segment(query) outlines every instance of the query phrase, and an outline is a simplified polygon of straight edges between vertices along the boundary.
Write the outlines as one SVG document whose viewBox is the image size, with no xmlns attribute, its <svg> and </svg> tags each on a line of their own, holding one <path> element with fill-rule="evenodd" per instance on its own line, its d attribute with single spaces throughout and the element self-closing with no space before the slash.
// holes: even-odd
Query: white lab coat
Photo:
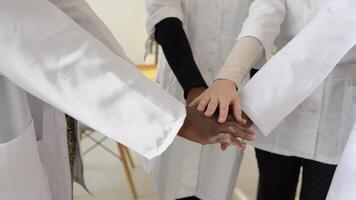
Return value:
<svg viewBox="0 0 356 200">
<path fill-rule="evenodd" d="M 0 114 L 0 126 L 1 130 L 0 139 L 0 199 L 18 200 L 23 199 L 29 199 L 33 200 L 38 199 L 42 200 L 51 199 L 51 194 L 46 173 L 43 168 L 38 151 L 36 136 L 34 130 L 33 122 L 27 100 L 26 93 L 0 74 Z"/>
<path fill-rule="evenodd" d="M 52 199 L 47 175 L 42 167 L 47 164 L 40 162 L 40 151 L 37 145 L 33 122 L 25 91 L 30 93 L 47 103 L 65 112 L 112 138 L 149 158 L 156 156 L 163 152 L 175 137 L 185 118 L 185 107 L 139 73 L 126 57 L 120 47 L 102 27 L 92 13 L 82 12 L 88 16 L 81 15 L 78 7 L 70 5 L 78 5 L 80 1 L 55 1 L 61 5 L 66 5 L 76 19 L 82 22 L 82 28 L 57 7 L 46 0 L 9 0 L 1 2 L 0 11 L 0 25 L 1 29 L 0 38 L 0 91 L 1 95 L 0 104 L 1 118 L 0 137 L 1 141 L 0 148 L 0 199 L 17 200 L 27 199 L 32 200 L 45 200 Z M 45 118 L 57 118 L 55 114 Z M 41 138 L 48 136 L 45 130 Z M 83 30 L 83 26 L 94 35 Z M 63 120 L 60 128 L 65 126 Z M 62 121 L 53 119 L 57 122 Z"/>
<path fill-rule="evenodd" d="M 217 74 L 224 63 L 236 40 L 243 22 L 247 16 L 248 12 L 248 7 L 253 0 L 149 0 L 147 4 L 148 16 L 147 26 L 149 34 L 153 39 L 154 26 L 163 19 L 170 17 L 176 17 L 182 21 L 196 61 L 200 71 L 209 86 L 216 77 Z M 231 199 L 231 195 L 235 184 L 237 174 L 242 156 L 242 153 L 231 148 L 223 152 L 215 145 L 202 146 L 177 137 L 174 142 L 165 153 L 153 160 L 149 164 L 155 177 L 156 186 L 159 197 L 163 200 L 170 200 L 190 196 L 196 196 L 204 200 L 223 200 Z M 161 52 L 158 67 L 158 81 L 162 87 L 177 98 L 184 102 L 183 91 L 168 64 L 163 54 Z"/>
<path fill-rule="evenodd" d="M 256 147 L 274 153 L 290 156 L 295 156 L 331 164 L 337 164 L 343 151 L 344 146 L 351 130 L 354 119 L 352 111 L 353 97 L 354 90 L 352 86 L 352 82 L 355 77 L 352 71 L 356 63 L 356 49 L 353 49 L 339 62 L 337 67 L 333 70 L 322 84 L 307 98 L 300 104 L 294 106 L 294 111 L 284 116 L 284 120 L 277 125 L 267 130 L 272 132 L 266 137 L 258 131 L 256 139 L 252 144 Z M 262 43 L 265 48 L 268 57 L 274 44 L 279 50 L 286 45 L 302 28 L 306 26 L 329 0 L 256 0 L 251 6 L 248 18 L 244 24 L 243 29 L 239 37 L 250 36 L 258 38 Z M 292 70 L 286 67 L 281 67 L 279 72 L 273 75 L 277 79 L 288 79 L 290 82 L 295 81 L 302 88 L 308 88 L 313 83 L 309 82 L 302 83 L 299 76 L 295 75 Z M 256 89 L 254 88 L 250 91 L 259 95 L 259 99 L 263 101 L 267 98 L 279 98 L 273 90 L 269 90 L 266 97 L 261 95 L 261 90 L 265 90 L 267 86 Z M 312 59 L 314 55 L 303 54 L 298 57 L 286 56 L 293 61 L 300 59 L 307 59 L 311 64 L 315 62 Z M 318 30 L 317 34 L 331 34 L 332 31 L 339 31 L 339 30 L 324 29 Z M 318 58 L 326 63 L 328 58 L 321 54 Z M 260 108 L 265 104 L 261 104 L 254 108 L 258 113 Z M 308 43 L 311 45 L 317 45 L 319 44 Z M 246 100 L 245 105 L 250 103 Z M 307 67 L 302 70 L 309 70 Z M 325 51 L 330 51 L 330 49 L 325 49 Z M 310 72 L 308 76 L 313 75 Z M 292 101 L 295 99 L 288 98 Z"/>
<path fill-rule="evenodd" d="M 356 1 L 352 0 L 334 0 L 326 5 L 324 9 L 287 45 L 274 56 L 246 85 L 241 92 L 241 100 L 243 108 L 262 132 L 267 135 L 291 112 L 320 86 L 337 64 L 356 43 L 356 13 L 354 12 L 356 8 Z M 354 177 L 356 173 L 355 152 L 355 126 L 349 138 L 340 162 L 334 175 L 333 181 L 329 189 L 328 200 L 348 200 L 354 197 L 356 182 Z M 282 70 L 292 76 L 275 78 L 275 74 L 279 74 Z M 320 34 L 324 30 L 333 30 L 326 32 L 329 34 Z M 336 134 L 332 139 L 337 139 Z M 252 92 L 256 90 L 260 93 Z M 270 95 L 272 90 L 274 95 Z M 319 59 L 321 57 L 326 59 Z"/>
</svg>

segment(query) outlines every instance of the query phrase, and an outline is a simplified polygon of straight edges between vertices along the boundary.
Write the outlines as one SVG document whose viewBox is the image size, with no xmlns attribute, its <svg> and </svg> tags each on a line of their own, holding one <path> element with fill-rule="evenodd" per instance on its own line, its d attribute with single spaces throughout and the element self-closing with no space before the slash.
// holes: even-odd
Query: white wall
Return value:
<svg viewBox="0 0 356 200">
<path fill-rule="evenodd" d="M 137 64 L 143 64 L 144 62 L 145 42 L 148 36 L 146 30 L 145 25 L 146 15 L 145 4 L 145 0 L 87 0 L 93 9 L 109 28 L 113 33 L 125 50 L 126 54 Z"/>
</svg>

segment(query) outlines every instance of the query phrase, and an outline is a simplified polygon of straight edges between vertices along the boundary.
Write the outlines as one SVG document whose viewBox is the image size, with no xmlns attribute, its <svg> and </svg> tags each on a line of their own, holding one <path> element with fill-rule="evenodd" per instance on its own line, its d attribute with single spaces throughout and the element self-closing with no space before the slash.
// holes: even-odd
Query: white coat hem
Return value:
<svg viewBox="0 0 356 200">
<path fill-rule="evenodd" d="M 305 159 L 311 160 L 327 164 L 336 165 L 338 164 L 339 160 L 340 159 L 334 158 L 330 158 L 318 156 L 320 157 L 316 158 L 313 154 L 309 154 L 295 151 L 296 150 L 289 150 L 284 148 L 278 147 L 278 150 L 272 145 L 267 144 L 259 142 L 254 142 L 256 141 L 252 142 L 249 144 L 258 149 L 272 153 L 281 155 L 286 156 L 292 156 Z"/>
</svg>

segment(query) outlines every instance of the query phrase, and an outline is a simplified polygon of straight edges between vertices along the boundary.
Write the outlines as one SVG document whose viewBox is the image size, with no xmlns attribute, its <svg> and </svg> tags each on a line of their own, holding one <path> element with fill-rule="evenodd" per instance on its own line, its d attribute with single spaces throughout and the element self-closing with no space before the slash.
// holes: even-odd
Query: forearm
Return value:
<svg viewBox="0 0 356 200">
<path fill-rule="evenodd" d="M 182 23 L 179 19 L 175 18 L 167 18 L 158 23 L 155 28 L 155 37 L 156 41 L 160 44 L 162 48 L 168 63 L 175 75 L 178 81 L 184 90 L 185 98 L 190 89 L 196 87 L 207 87 L 207 85 L 201 74 L 195 61 L 193 55 L 188 39 L 185 33 L 183 28 Z"/>
<path fill-rule="evenodd" d="M 243 37 L 237 41 L 234 47 L 230 53 L 225 63 L 219 73 L 216 79 L 226 79 L 235 82 L 238 88 L 240 88 L 241 82 L 248 73 L 253 66 L 255 66 L 262 57 L 264 53 L 264 49 L 262 43 L 257 39 L 253 37 Z"/>
</svg>

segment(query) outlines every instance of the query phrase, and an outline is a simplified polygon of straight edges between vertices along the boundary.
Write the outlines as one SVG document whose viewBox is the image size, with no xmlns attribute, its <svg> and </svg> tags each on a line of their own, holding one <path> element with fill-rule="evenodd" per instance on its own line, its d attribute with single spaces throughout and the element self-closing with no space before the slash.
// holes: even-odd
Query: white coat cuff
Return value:
<svg viewBox="0 0 356 200">
<path fill-rule="evenodd" d="M 272 124 L 271 121 L 267 120 L 266 121 L 266 116 L 262 116 L 257 110 L 242 97 L 240 97 L 241 101 L 241 107 L 242 109 L 245 113 L 251 120 L 258 129 L 266 136 L 272 131 L 275 126 L 273 122 Z"/>
<path fill-rule="evenodd" d="M 154 36 L 155 26 L 158 23 L 163 20 L 167 18 L 177 18 L 183 22 L 183 14 L 180 10 L 175 8 L 165 7 L 166 8 L 162 8 L 157 11 L 151 16 L 149 18 L 146 25 L 147 27 L 149 37 L 153 40 L 155 40 Z"/>
<path fill-rule="evenodd" d="M 152 151 L 142 152 L 142 153 L 147 159 L 151 159 L 162 154 L 171 144 L 173 142 L 179 131 L 183 125 L 186 115 L 184 115 L 175 122 L 174 122 L 167 124 L 167 131 L 165 136 L 160 143 L 157 148 L 150 150 Z"/>
</svg>

